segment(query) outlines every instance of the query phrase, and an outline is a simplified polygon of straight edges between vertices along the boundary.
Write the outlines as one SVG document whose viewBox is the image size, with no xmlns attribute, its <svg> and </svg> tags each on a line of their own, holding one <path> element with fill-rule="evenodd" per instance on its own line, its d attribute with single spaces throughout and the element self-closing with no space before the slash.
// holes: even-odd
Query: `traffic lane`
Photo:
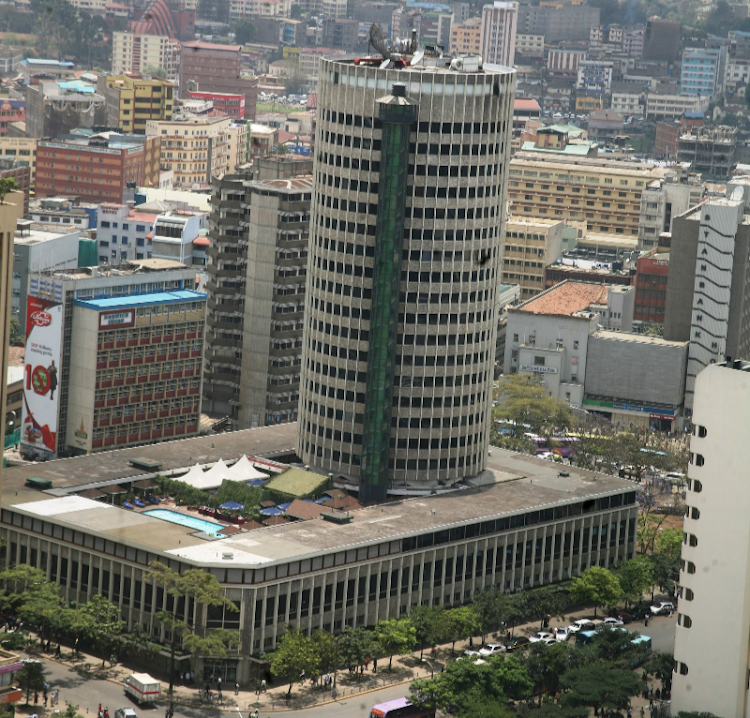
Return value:
<svg viewBox="0 0 750 718">
<path fill-rule="evenodd" d="M 642 635 L 650 636 L 652 640 L 652 649 L 664 653 L 673 653 L 677 620 L 676 611 L 671 618 L 667 616 L 655 616 L 649 618 L 649 624 L 646 628 L 643 621 L 632 622 L 626 626 L 631 631 L 636 631 Z"/>
</svg>

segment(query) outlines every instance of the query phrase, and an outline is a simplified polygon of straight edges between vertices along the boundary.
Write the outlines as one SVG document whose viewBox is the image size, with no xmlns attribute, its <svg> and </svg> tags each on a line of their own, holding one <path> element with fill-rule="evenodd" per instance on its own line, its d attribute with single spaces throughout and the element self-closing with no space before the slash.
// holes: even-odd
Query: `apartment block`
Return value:
<svg viewBox="0 0 750 718">
<path fill-rule="evenodd" d="M 201 40 L 182 43 L 179 93 L 181 97 L 188 97 L 191 91 L 224 93 L 245 95 L 245 119 L 251 119 L 255 117 L 258 84 L 257 78 L 247 76 L 242 69 L 241 50 L 240 45 L 227 45 L 213 44 Z"/>
<path fill-rule="evenodd" d="M 96 136 L 79 141 L 56 142 L 43 140 L 38 142 L 35 192 L 38 197 L 57 196 L 75 197 L 91 201 L 123 203 L 128 187 L 159 186 L 159 138 L 143 138 L 144 142 L 132 142 L 114 135 L 108 138 Z"/>
<path fill-rule="evenodd" d="M 518 17 L 518 3 L 513 1 L 495 0 L 493 4 L 484 5 L 482 9 L 480 52 L 485 62 L 498 65 L 513 67 L 515 60 L 515 48 Z"/>
<path fill-rule="evenodd" d="M 194 291 L 195 271 L 175 262 L 147 258 L 135 264 L 109 269 L 93 268 L 35 274 L 30 276 L 28 312 L 45 312 L 51 319 L 43 325 L 35 322 L 29 332 L 29 342 L 43 344 L 49 353 L 38 356 L 27 354 L 27 362 L 39 373 L 55 374 L 56 382 L 45 380 L 26 385 L 21 450 L 26 457 L 50 458 L 197 435 L 200 415 L 205 294 Z"/>
<path fill-rule="evenodd" d="M 481 28 L 482 20 L 479 18 L 471 18 L 462 23 L 452 23 L 451 30 L 450 53 L 454 54 L 481 54 Z"/>
<path fill-rule="evenodd" d="M 600 9 L 581 2 L 569 2 L 563 1 L 545 3 L 539 5 L 521 4 L 519 8 L 518 31 L 523 33 L 544 35 L 546 42 L 550 43 L 563 41 L 588 41 L 590 28 L 600 26 Z"/>
<path fill-rule="evenodd" d="M 114 31 L 112 36 L 113 47 L 112 52 L 112 73 L 118 77 L 127 73 L 145 73 L 152 67 L 161 68 L 166 74 L 167 79 L 171 81 L 177 81 L 180 65 L 180 43 L 167 35 L 160 35 L 132 32 Z"/>
<path fill-rule="evenodd" d="M 706 96 L 710 99 L 722 92 L 727 55 L 727 47 L 724 45 L 717 48 L 700 49 L 696 48 L 688 48 L 683 52 L 681 70 L 681 95 L 697 95 Z"/>
<path fill-rule="evenodd" d="M 229 7 L 230 19 L 236 20 L 247 17 L 271 18 L 278 17 L 282 17 L 287 18 L 291 16 L 292 0 L 230 0 Z"/>
<path fill-rule="evenodd" d="M 146 123 L 150 120 L 172 120 L 173 114 L 175 87 L 172 82 L 153 77 L 145 77 L 133 73 L 126 75 L 103 75 L 98 78 L 97 91 L 105 97 L 108 118 L 107 126 L 120 128 L 123 133 L 146 134 Z"/>
<path fill-rule="evenodd" d="M 520 298 L 522 302 L 544 291 L 544 270 L 547 265 L 556 262 L 562 250 L 563 221 L 517 218 L 511 218 L 506 221 L 501 282 L 505 284 L 515 284 L 520 286 Z"/>
<path fill-rule="evenodd" d="M 544 35 L 539 35 L 523 33 L 516 33 L 516 53 L 526 58 L 544 58 L 545 40 Z"/>
<path fill-rule="evenodd" d="M 675 62 L 680 56 L 681 36 L 681 27 L 680 22 L 662 19 L 658 17 L 652 17 L 647 21 L 643 39 L 642 59 L 652 61 L 665 61 L 669 63 Z"/>
<path fill-rule="evenodd" d="M 210 100 L 213 104 L 214 109 L 226 115 L 235 119 L 244 121 L 246 101 L 245 95 L 241 94 L 222 93 L 205 91 L 207 92 L 190 91 L 188 97 L 194 99 Z"/>
<path fill-rule="evenodd" d="M 692 170 L 713 178 L 728 178 L 734 168 L 738 137 L 738 128 L 724 125 L 713 126 L 685 128 L 679 135 L 677 150 L 677 160 L 681 163 L 690 163 Z"/>
<path fill-rule="evenodd" d="M 708 111 L 710 95 L 695 95 L 691 96 L 679 94 L 674 87 L 674 95 L 671 90 L 667 90 L 663 95 L 660 89 L 649 91 L 646 98 L 646 119 L 651 120 L 655 119 L 668 120 L 680 119 L 687 113 L 699 113 Z"/>
<path fill-rule="evenodd" d="M 5 161 L 14 161 L 21 164 L 27 164 L 30 170 L 30 184 L 33 189 L 35 182 L 37 142 L 36 138 L 30 138 L 10 137 L 4 136 L 0 138 L 0 162 Z"/>
<path fill-rule="evenodd" d="M 174 172 L 174 188 L 188 189 L 197 186 L 205 186 L 209 184 L 213 175 L 227 172 L 230 163 L 229 152 L 229 127 L 232 121 L 229 117 L 192 117 L 170 122 L 162 121 L 147 121 L 146 134 L 150 137 L 158 137 L 161 141 L 161 169 Z"/>
<path fill-rule="evenodd" d="M 557 76 L 568 76 L 577 77 L 579 64 L 586 59 L 586 50 L 578 49 L 550 48 L 547 58 L 547 69 L 550 74 Z"/>
<path fill-rule="evenodd" d="M 653 180 L 644 188 L 641 199 L 641 211 L 638 236 L 638 249 L 651 250 L 659 245 L 659 238 L 662 233 L 671 232 L 673 219 L 699 203 L 703 196 L 705 186 L 700 177 L 689 173 L 683 165 L 682 172 L 670 172 L 665 177 Z"/>
<path fill-rule="evenodd" d="M 633 317 L 634 321 L 650 324 L 663 324 L 666 305 L 668 275 L 669 271 L 669 254 L 652 252 L 638 258 L 637 263 L 635 286 L 636 293 Z"/>
<path fill-rule="evenodd" d="M 234 428 L 248 428 L 296 421 L 298 408 L 310 211 L 312 192 L 312 176 L 254 181 L 253 171 L 214 179 L 213 207 L 210 236 L 211 244 L 207 289 L 209 298 L 205 386 L 205 402 L 207 410 L 229 416 Z"/>
<path fill-rule="evenodd" d="M 508 193 L 511 211 L 515 216 L 544 217 L 549 219 L 585 222 L 587 231 L 598 234 L 620 234 L 637 238 L 642 193 L 649 182 L 664 175 L 664 168 L 644 167 L 627 162 L 609 159 L 560 157 L 548 155 L 541 159 L 535 152 L 520 151 L 512 159 L 510 164 Z"/>
</svg>

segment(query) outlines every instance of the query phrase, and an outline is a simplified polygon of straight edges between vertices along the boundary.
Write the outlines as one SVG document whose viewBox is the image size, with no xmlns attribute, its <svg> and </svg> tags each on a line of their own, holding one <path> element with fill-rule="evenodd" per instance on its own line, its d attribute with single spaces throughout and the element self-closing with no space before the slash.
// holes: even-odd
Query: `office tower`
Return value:
<svg viewBox="0 0 750 718">
<path fill-rule="evenodd" d="M 724 361 L 728 357 L 748 356 L 750 349 L 750 324 L 747 313 L 750 300 L 750 280 L 745 269 L 750 257 L 750 227 L 746 214 L 750 185 L 739 181 L 728 183 L 727 198 L 708 201 L 675 218 L 672 235 L 664 323 L 664 338 L 673 341 L 690 341 L 685 396 L 686 414 L 692 409 L 696 376 L 710 364 Z"/>
<path fill-rule="evenodd" d="M 294 421 L 297 417 L 298 405 L 312 179 L 309 174 L 311 161 L 274 161 L 270 159 L 259 161 L 248 171 L 214 178 L 210 232 L 211 247 L 207 269 L 208 307 L 204 409 L 227 418 L 232 427 L 242 429 Z M 266 166 L 275 164 L 303 172 L 301 176 L 266 178 Z"/>
<path fill-rule="evenodd" d="M 343 59 L 324 59 L 321 64 L 311 226 L 300 393 L 299 454 L 307 464 L 360 485 L 360 498 L 368 501 L 384 498 L 390 487 L 405 490 L 452 485 L 485 469 L 497 319 L 497 304 L 514 90 L 513 70 L 470 63 L 466 58 L 426 57 L 403 70 L 380 68 Z"/>
<path fill-rule="evenodd" d="M 170 438 L 185 438 L 198 433 L 201 408 L 202 363 L 206 294 L 194 290 L 196 270 L 166 259 L 145 259 L 111 269 L 94 267 L 34 273 L 30 276 L 26 312 L 26 358 L 28 376 L 24 388 L 21 452 L 26 458 L 46 459 L 155 442 Z"/>
<path fill-rule="evenodd" d="M 480 52 L 485 62 L 512 67 L 515 60 L 515 49 L 518 13 L 518 3 L 495 0 L 494 4 L 483 6 L 480 35 Z"/>
<path fill-rule="evenodd" d="M 681 26 L 679 22 L 662 19 L 655 16 L 647 21 L 643 41 L 642 59 L 646 60 L 674 62 L 680 57 L 681 31 Z"/>
<path fill-rule="evenodd" d="M 750 633 L 750 523 L 747 519 L 747 506 L 750 499 L 750 485 L 747 480 L 747 468 L 750 463 L 750 445 L 747 441 L 747 428 L 750 423 L 750 363 L 727 359 L 726 363 L 707 367 L 696 379 L 684 526 L 686 536 L 682 551 L 681 589 L 674 649 L 675 666 L 672 685 L 672 711 L 709 712 L 715 715 L 737 718 L 747 715 L 747 678 L 750 671 L 747 640 Z"/>
<path fill-rule="evenodd" d="M 3 379 L 0 383 L 0 416 L 5 417 L 6 412 L 8 364 L 11 311 L 13 286 L 14 236 L 17 220 L 23 216 L 23 208 L 24 200 L 22 192 L 14 192 L 6 195 L 4 202 L 0 207 L 0 355 L 2 359 L 0 363 Z M 2 483 L 2 467 L 0 463 L 0 487 Z"/>
</svg>

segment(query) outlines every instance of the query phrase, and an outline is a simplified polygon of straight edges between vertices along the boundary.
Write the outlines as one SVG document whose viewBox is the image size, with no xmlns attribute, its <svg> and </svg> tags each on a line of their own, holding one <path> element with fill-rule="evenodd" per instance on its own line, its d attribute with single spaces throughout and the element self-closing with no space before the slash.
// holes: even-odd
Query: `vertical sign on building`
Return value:
<svg viewBox="0 0 750 718">
<path fill-rule="evenodd" d="M 58 388 L 62 338 L 62 304 L 54 301 L 28 296 L 27 305 L 23 415 L 21 443 L 26 452 L 44 458 L 53 458 L 56 454 L 59 395 Z"/>
</svg>

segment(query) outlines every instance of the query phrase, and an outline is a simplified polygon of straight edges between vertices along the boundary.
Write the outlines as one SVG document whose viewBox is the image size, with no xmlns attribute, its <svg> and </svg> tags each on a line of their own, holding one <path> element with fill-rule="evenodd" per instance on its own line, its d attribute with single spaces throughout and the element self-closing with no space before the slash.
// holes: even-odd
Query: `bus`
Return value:
<svg viewBox="0 0 750 718">
<path fill-rule="evenodd" d="M 416 708 L 407 698 L 403 697 L 375 705 L 371 711 L 370 718 L 435 718 L 435 710 L 426 708 Z"/>
<path fill-rule="evenodd" d="M 543 437 L 530 433 L 525 433 L 524 436 L 535 444 L 535 454 L 541 454 L 552 453 L 556 454 L 562 458 L 570 458 L 574 451 L 574 445 L 580 440 L 576 437 L 570 436 L 559 436 L 551 437 L 550 441 Z"/>
</svg>

